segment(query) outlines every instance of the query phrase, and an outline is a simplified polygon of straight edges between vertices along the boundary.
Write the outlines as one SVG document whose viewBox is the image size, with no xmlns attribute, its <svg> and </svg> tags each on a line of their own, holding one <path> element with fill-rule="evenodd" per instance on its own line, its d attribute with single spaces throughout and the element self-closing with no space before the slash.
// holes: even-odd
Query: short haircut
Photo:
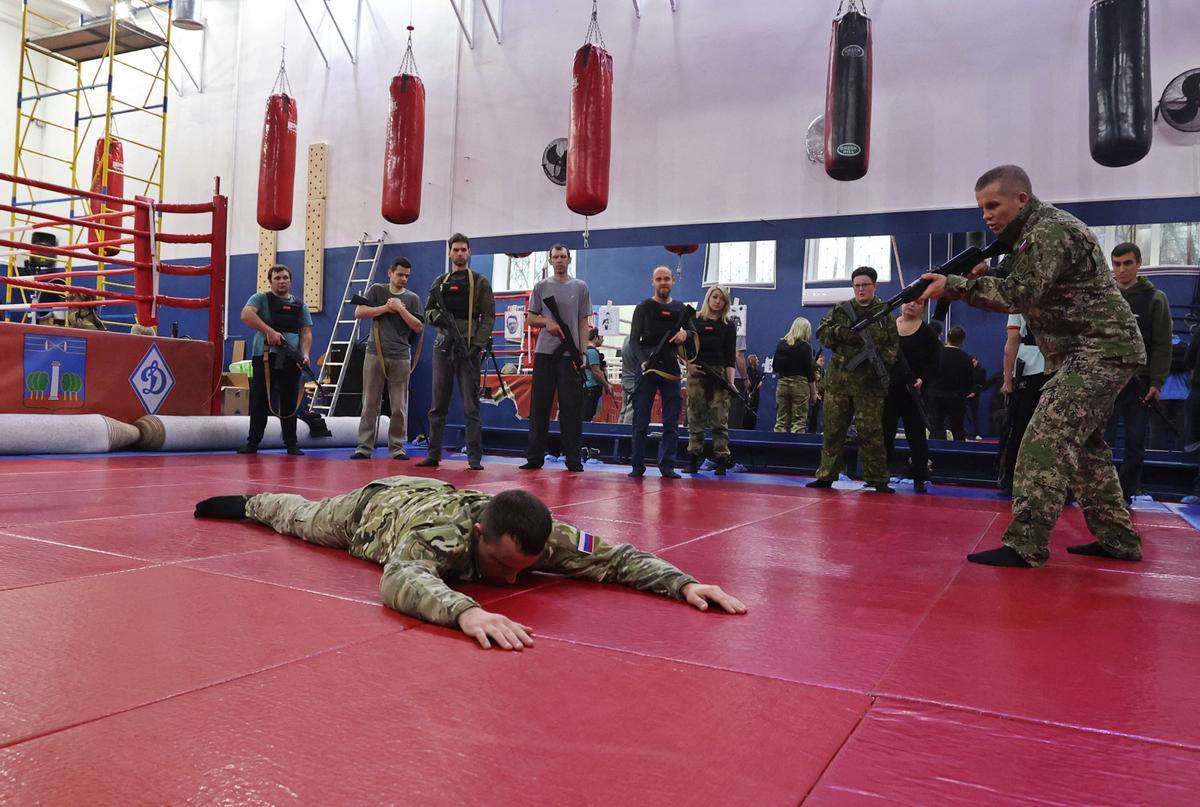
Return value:
<svg viewBox="0 0 1200 807">
<path fill-rule="evenodd" d="M 275 264 L 270 267 L 268 271 L 268 280 L 273 279 L 275 275 L 286 272 L 290 280 L 292 276 L 290 269 L 286 266 L 281 264 Z"/>
<path fill-rule="evenodd" d="M 965 329 L 958 325 L 954 325 L 950 329 L 947 336 L 947 340 L 949 344 L 959 347 L 965 342 L 967 335 Z"/>
<path fill-rule="evenodd" d="M 569 258 L 571 254 L 570 249 L 564 244 L 560 243 L 556 243 L 549 248 L 548 255 L 552 255 L 556 250 L 562 250 L 566 252 Z"/>
<path fill-rule="evenodd" d="M 980 176 L 975 185 L 976 194 L 993 183 L 999 183 L 1002 190 L 1008 193 L 1025 193 L 1032 196 L 1032 188 L 1030 178 L 1024 169 L 1016 165 L 1007 164 L 999 166 L 991 169 Z"/>
<path fill-rule="evenodd" d="M 515 489 L 502 492 L 492 497 L 480 515 L 480 522 L 484 539 L 490 542 L 498 541 L 503 535 L 510 535 L 525 556 L 538 555 L 544 550 L 552 528 L 552 517 L 546 505 L 534 495 L 524 490 Z"/>
<path fill-rule="evenodd" d="M 877 283 L 878 275 L 874 268 L 867 266 L 860 266 L 853 271 L 851 275 L 851 281 L 860 276 L 867 276 L 873 283 Z"/>
<path fill-rule="evenodd" d="M 598 329 L 594 327 L 589 330 L 588 335 L 588 341 L 592 341 L 596 339 L 600 336 Z"/>
<path fill-rule="evenodd" d="M 410 269 L 412 268 L 411 262 L 405 256 L 399 256 L 392 261 L 388 271 L 390 272 L 398 267 L 402 267 Z"/>
<path fill-rule="evenodd" d="M 470 242 L 467 236 L 461 233 L 456 232 L 447 239 L 447 245 L 448 249 L 452 248 L 455 243 L 462 243 L 466 245 L 469 250 L 470 248 Z"/>
<path fill-rule="evenodd" d="M 1140 264 L 1142 261 L 1142 254 L 1140 248 L 1135 244 L 1131 242 L 1124 242 L 1115 246 L 1111 253 L 1111 257 L 1115 258 L 1129 254 L 1133 254 L 1136 261 Z"/>
</svg>

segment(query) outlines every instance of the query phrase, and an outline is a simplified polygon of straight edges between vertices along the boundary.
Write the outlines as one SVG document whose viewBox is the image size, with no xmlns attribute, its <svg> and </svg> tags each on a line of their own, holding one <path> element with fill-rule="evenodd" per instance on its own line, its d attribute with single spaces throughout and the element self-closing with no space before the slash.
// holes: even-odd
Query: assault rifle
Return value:
<svg viewBox="0 0 1200 807">
<path fill-rule="evenodd" d="M 471 351 L 457 326 L 455 319 L 446 308 L 440 285 L 435 283 L 430 292 L 429 297 L 435 308 L 435 315 L 429 319 L 434 325 L 439 327 L 443 332 L 448 354 L 451 360 L 456 363 L 470 359 Z"/>
<path fill-rule="evenodd" d="M 742 393 L 733 385 L 729 383 L 726 373 L 696 359 L 689 362 L 691 365 L 701 370 L 705 378 L 710 379 L 715 386 L 722 389 L 741 402 L 749 411 L 754 409 L 748 397 Z"/>
<path fill-rule="evenodd" d="M 685 304 L 678 318 L 664 334 L 654 348 L 646 357 L 641 369 L 644 374 L 652 363 L 662 352 L 676 332 L 683 328 L 688 321 L 695 316 L 696 312 L 692 306 Z"/>
<path fill-rule="evenodd" d="M 1011 252 L 1011 246 L 998 240 L 985 249 L 974 246 L 970 247 L 954 256 L 943 265 L 931 267 L 930 272 L 947 276 L 954 275 L 964 275 L 980 263 Z M 851 329 L 861 335 L 874 323 L 890 315 L 903 304 L 917 300 L 930 285 L 930 281 L 922 278 L 912 282 L 887 301 L 885 307 L 876 313 L 857 322 Z"/>
<path fill-rule="evenodd" d="M 864 346 L 846 365 L 846 370 L 853 371 L 866 362 L 870 362 L 871 367 L 885 391 L 888 387 L 890 378 L 889 370 L 879 353 L 873 338 L 868 330 L 858 328 L 863 322 L 878 321 L 886 311 L 879 314 L 873 315 L 860 320 L 850 329 L 857 332 Z"/>
<path fill-rule="evenodd" d="M 270 355 L 271 367 L 280 371 L 290 364 L 300 369 L 301 373 L 317 385 L 318 392 L 320 388 L 319 377 L 300 351 L 289 343 L 285 338 L 279 345 L 269 346 L 266 349 Z M 315 401 L 315 393 L 306 412 L 299 412 L 301 402 L 297 402 L 295 416 L 304 421 L 309 428 L 311 436 L 319 438 L 333 436 L 322 416 L 312 411 L 312 405 Z M 267 389 L 268 399 L 272 390 Z"/>
<path fill-rule="evenodd" d="M 552 317 L 564 335 L 561 340 L 579 375 L 581 383 L 586 384 L 587 380 L 587 363 L 580 351 L 571 329 L 558 308 L 556 298 L 552 295 L 542 299 Z"/>
</svg>

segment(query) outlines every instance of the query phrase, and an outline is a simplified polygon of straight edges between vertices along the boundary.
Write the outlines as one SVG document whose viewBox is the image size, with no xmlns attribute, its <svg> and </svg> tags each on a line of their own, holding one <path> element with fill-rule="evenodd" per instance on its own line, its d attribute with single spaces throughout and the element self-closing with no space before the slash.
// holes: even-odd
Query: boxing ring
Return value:
<svg viewBox="0 0 1200 807">
<path fill-rule="evenodd" d="M 198 203 L 164 203 L 145 196 L 123 198 L 0 173 L 0 181 L 62 195 L 61 201 L 104 204 L 110 212 L 68 218 L 27 206 L 0 203 L 0 211 L 22 215 L 29 223 L 0 230 L 1 255 L 7 259 L 20 254 L 70 261 L 62 271 L 0 277 L 9 288 L 66 295 L 83 294 L 91 299 L 19 302 L 0 305 L 0 312 L 29 312 L 133 307 L 137 325 L 157 326 L 160 308 L 207 309 L 207 341 L 199 341 L 20 323 L 0 323 L 0 348 L 12 359 L 0 367 L 0 413 L 95 413 L 130 422 L 145 414 L 188 415 L 220 414 L 219 388 L 223 353 L 227 242 L 227 198 L 219 193 L 219 179 L 211 201 Z M 163 275 L 209 278 L 208 296 L 192 298 L 161 294 L 160 281 Z M 197 264 L 167 263 L 159 259 L 160 247 L 165 244 L 207 244 L 207 262 Z M 81 227 L 90 236 L 61 247 L 19 241 L 35 232 L 66 227 Z M 158 229 L 163 214 L 183 214 L 209 218 L 199 232 L 163 232 Z M 132 278 L 132 292 L 107 288 L 108 283 Z"/>
</svg>

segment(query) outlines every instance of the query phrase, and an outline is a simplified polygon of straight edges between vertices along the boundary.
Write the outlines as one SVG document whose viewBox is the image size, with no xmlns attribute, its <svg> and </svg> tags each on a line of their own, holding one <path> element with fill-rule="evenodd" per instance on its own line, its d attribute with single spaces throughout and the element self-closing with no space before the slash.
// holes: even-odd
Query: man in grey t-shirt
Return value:
<svg viewBox="0 0 1200 807">
<path fill-rule="evenodd" d="M 555 244 L 548 257 L 555 274 L 535 284 L 527 309 L 527 323 L 540 328 L 534 356 L 527 462 L 520 467 L 523 471 L 542 468 L 546 449 L 550 412 L 556 391 L 558 396 L 560 431 L 567 470 L 580 473 L 583 469 L 581 454 L 583 393 L 580 371 L 568 350 L 567 339 L 576 346 L 581 356 L 586 350 L 585 337 L 589 330 L 592 311 L 589 288 L 586 283 L 567 274 L 572 258 L 566 245 Z M 564 332 L 549 311 L 544 301 L 552 296 L 570 332 Z"/>
<path fill-rule="evenodd" d="M 351 458 L 358 459 L 370 458 L 375 444 L 384 383 L 386 382 L 390 401 L 389 451 L 393 459 L 407 460 L 404 443 L 407 436 L 407 419 L 409 380 L 412 367 L 410 341 L 414 334 L 420 334 L 423 329 L 421 302 L 415 293 L 406 288 L 411 272 L 411 264 L 406 257 L 397 257 L 388 269 L 388 284 L 372 284 L 363 295 L 370 304 L 356 306 L 355 318 L 371 320 L 363 365 L 362 406 L 357 449 Z"/>
</svg>

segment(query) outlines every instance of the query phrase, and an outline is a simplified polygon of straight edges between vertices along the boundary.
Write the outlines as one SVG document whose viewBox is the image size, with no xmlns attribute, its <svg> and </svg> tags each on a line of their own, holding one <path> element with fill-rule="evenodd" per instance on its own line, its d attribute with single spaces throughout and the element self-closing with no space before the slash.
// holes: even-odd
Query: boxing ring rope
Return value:
<svg viewBox="0 0 1200 807">
<path fill-rule="evenodd" d="M 0 212 L 17 212 L 39 220 L 34 223 L 0 230 L 0 247 L 9 249 L 0 256 L 23 255 L 70 258 L 120 267 L 91 270 L 65 270 L 30 276 L 0 276 L 0 282 L 9 286 L 58 294 L 83 293 L 100 300 L 39 302 L 0 305 L 0 311 L 33 311 L 45 309 L 79 309 L 134 305 L 136 322 L 145 327 L 158 325 L 158 307 L 208 310 L 208 340 L 213 346 L 212 386 L 214 390 L 211 413 L 219 415 L 221 402 L 214 392 L 219 389 L 224 350 L 224 317 L 227 253 L 227 199 L 219 193 L 219 178 L 215 181 L 213 200 L 202 203 L 161 203 L 143 196 L 126 199 L 96 192 L 81 190 L 0 172 L 0 181 L 60 193 L 72 199 L 102 201 L 108 206 L 121 205 L 123 210 L 70 218 L 25 208 L 16 211 L 12 205 L 0 204 Z M 65 224 L 95 231 L 106 241 L 81 242 L 60 247 L 11 240 L 24 232 Z M 159 294 L 160 275 L 210 277 L 208 297 L 188 298 Z M 211 225 L 208 233 L 157 233 L 154 223 L 163 213 L 211 215 Z M 210 244 L 209 259 L 206 264 L 175 264 L 159 262 L 158 244 Z M 133 275 L 133 293 L 70 284 L 73 278 L 102 278 Z M 133 259 L 93 255 L 93 252 L 125 246 L 133 246 Z M 122 226 L 116 222 L 132 216 L 132 226 Z"/>
</svg>

